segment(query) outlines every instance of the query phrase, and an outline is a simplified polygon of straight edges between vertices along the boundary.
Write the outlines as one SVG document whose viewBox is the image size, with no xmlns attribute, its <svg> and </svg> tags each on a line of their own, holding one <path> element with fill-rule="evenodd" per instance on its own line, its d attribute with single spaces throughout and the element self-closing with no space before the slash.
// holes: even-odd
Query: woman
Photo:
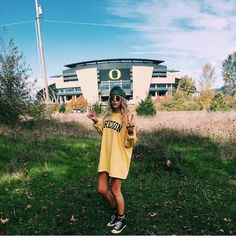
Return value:
<svg viewBox="0 0 236 236">
<path fill-rule="evenodd" d="M 133 115 L 128 115 L 128 110 L 125 92 L 121 87 L 116 86 L 111 89 L 107 112 L 103 120 L 99 121 L 94 110 L 89 113 L 87 117 L 94 121 L 94 126 L 102 136 L 100 156 L 98 170 L 99 174 L 98 179 L 98 192 L 107 200 L 111 207 L 115 212 L 111 217 L 110 221 L 107 225 L 108 227 L 112 227 L 111 233 L 118 234 L 126 227 L 125 220 L 125 202 L 121 191 L 122 183 L 127 177 L 129 170 L 133 146 L 136 142 L 136 131 L 133 119 Z M 111 184 L 110 191 L 109 188 L 109 183 Z"/>
</svg>

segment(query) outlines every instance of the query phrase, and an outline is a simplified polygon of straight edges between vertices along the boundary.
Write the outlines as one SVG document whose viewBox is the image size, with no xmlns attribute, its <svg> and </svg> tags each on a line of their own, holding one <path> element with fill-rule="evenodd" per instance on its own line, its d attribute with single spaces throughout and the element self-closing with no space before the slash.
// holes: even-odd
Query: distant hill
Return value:
<svg viewBox="0 0 236 236">
<path fill-rule="evenodd" d="M 217 88 L 215 89 L 215 93 L 222 93 L 226 92 L 226 90 L 223 86 L 219 88 Z"/>
<path fill-rule="evenodd" d="M 217 93 L 224 93 L 226 95 L 230 95 L 232 94 L 228 91 L 230 90 L 228 90 L 223 86 L 219 88 L 218 88 L 215 89 L 216 94 Z"/>
</svg>

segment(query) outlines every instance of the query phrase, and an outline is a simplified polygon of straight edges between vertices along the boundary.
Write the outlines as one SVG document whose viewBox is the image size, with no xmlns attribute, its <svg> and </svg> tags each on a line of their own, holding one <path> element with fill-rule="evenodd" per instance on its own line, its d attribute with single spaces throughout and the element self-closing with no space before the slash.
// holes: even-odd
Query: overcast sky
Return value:
<svg viewBox="0 0 236 236">
<path fill-rule="evenodd" d="M 221 77 L 221 66 L 224 59 L 236 50 L 236 0 L 107 0 L 38 0 L 43 9 L 43 14 L 41 18 L 41 25 L 48 77 L 61 74 L 67 64 L 89 60 L 112 58 L 142 58 L 164 60 L 169 69 L 179 70 L 181 75 L 187 74 L 197 81 L 204 64 L 209 63 L 215 66 L 218 77 L 216 87 L 222 85 L 223 81 Z M 32 69 L 32 77 L 38 79 L 41 83 L 41 73 L 39 64 L 34 21 L 36 16 L 35 9 L 35 0 L 1 0 L 0 19 L 0 36 L 6 40 L 13 38 L 20 51 L 24 54 L 26 62 Z"/>
</svg>

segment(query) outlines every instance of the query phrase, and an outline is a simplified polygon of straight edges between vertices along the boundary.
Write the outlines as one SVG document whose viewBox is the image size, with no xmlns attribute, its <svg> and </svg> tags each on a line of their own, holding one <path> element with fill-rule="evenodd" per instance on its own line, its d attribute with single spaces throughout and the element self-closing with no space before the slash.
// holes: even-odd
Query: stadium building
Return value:
<svg viewBox="0 0 236 236">
<path fill-rule="evenodd" d="M 145 98 L 149 95 L 156 96 L 161 96 L 165 95 L 174 88 L 177 88 L 179 80 L 176 76 L 176 71 L 167 69 L 167 66 L 161 64 L 165 61 L 160 60 L 142 59 L 136 59 L 130 58 L 128 59 L 111 59 L 88 61 L 65 65 L 66 68 L 60 76 L 53 76 L 49 87 L 49 91 L 53 91 L 54 97 L 61 103 L 68 102 L 73 96 L 78 97 L 82 95 L 91 103 L 98 101 L 104 101 L 108 100 L 110 90 L 113 86 L 118 85 L 124 89 L 129 100 L 135 102 Z"/>
</svg>

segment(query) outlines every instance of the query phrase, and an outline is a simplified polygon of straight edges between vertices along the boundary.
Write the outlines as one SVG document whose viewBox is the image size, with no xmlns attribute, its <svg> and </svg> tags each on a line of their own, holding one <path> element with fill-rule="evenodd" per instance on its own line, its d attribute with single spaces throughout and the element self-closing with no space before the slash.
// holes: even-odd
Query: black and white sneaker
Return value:
<svg viewBox="0 0 236 236">
<path fill-rule="evenodd" d="M 111 217 L 110 222 L 106 225 L 109 227 L 114 227 L 117 220 L 117 215 L 115 214 L 114 213 Z"/>
<path fill-rule="evenodd" d="M 113 234 L 117 234 L 121 233 L 126 226 L 125 221 L 124 219 L 117 219 L 117 222 L 116 220 L 115 225 L 111 232 Z"/>
</svg>

